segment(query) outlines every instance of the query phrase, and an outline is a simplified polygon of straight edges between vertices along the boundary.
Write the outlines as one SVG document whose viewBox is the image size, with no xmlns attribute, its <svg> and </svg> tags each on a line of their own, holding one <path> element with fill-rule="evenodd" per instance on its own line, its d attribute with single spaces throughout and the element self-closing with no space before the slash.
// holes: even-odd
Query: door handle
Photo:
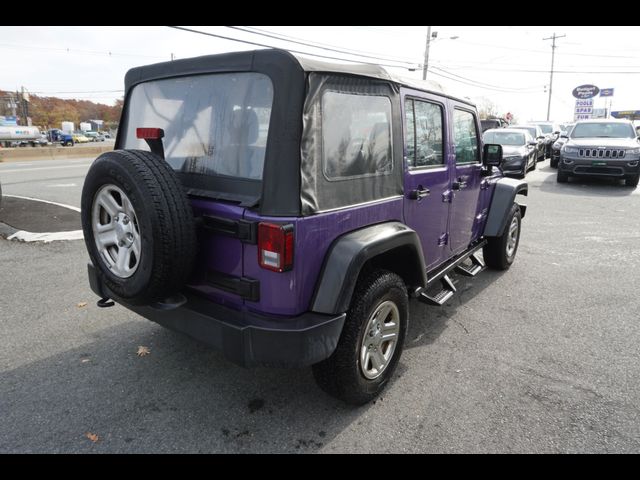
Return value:
<svg viewBox="0 0 640 480">
<path fill-rule="evenodd" d="M 419 200 L 424 198 L 430 195 L 430 190 L 425 188 L 426 189 L 415 189 L 410 191 L 409 194 L 409 199 L 414 200 Z"/>
<path fill-rule="evenodd" d="M 467 183 L 466 180 L 461 177 L 452 183 L 452 190 L 461 190 L 467 187 Z"/>
</svg>

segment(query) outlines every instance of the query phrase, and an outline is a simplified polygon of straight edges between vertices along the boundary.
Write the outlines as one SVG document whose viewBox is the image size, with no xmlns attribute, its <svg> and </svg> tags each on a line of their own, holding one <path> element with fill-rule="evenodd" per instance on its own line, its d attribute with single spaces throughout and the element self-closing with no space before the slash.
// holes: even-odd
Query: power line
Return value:
<svg viewBox="0 0 640 480">
<path fill-rule="evenodd" d="M 509 90 L 516 92 L 541 88 L 544 85 L 525 87 L 506 87 L 490 84 L 477 80 L 472 79 L 458 75 L 452 72 L 446 70 L 439 67 L 431 67 L 449 75 L 472 82 L 476 84 L 498 89 Z"/>
<path fill-rule="evenodd" d="M 119 53 L 108 51 L 98 51 L 75 49 L 60 47 L 48 47 L 29 45 L 12 44 L 4 43 L 0 43 L 0 47 L 22 49 L 44 50 L 51 51 L 56 51 L 61 53 L 78 54 L 98 56 L 114 56 L 131 57 L 152 58 L 157 59 L 164 58 L 166 57 L 133 54 Z"/>
<path fill-rule="evenodd" d="M 504 88 L 492 87 L 482 85 L 465 80 L 452 77 L 436 71 L 432 71 L 432 74 L 436 75 L 440 77 L 449 79 L 449 80 L 482 89 L 489 90 L 497 91 L 503 93 L 515 93 L 524 94 L 537 93 L 533 91 L 517 91 L 509 90 Z"/>
<path fill-rule="evenodd" d="M 296 37 L 291 37 L 253 28 L 250 29 L 242 27 L 232 26 L 225 26 L 228 28 L 250 33 L 255 35 L 259 35 L 279 40 L 329 51 L 351 55 L 356 55 L 361 57 L 379 60 L 396 62 L 410 64 L 412 65 L 418 62 L 404 60 L 388 57 L 384 57 L 377 55 L 372 52 L 365 52 L 347 49 L 342 49 L 332 45 L 323 44 L 315 42 L 305 41 L 301 39 L 293 39 Z"/>
<path fill-rule="evenodd" d="M 167 27 L 192 33 L 219 38 L 232 41 L 267 48 L 279 48 L 268 44 L 239 39 L 222 35 L 176 26 L 167 26 Z M 284 50 L 294 53 L 329 59 L 355 63 L 359 63 L 373 65 L 387 66 L 387 67 L 412 69 L 396 65 L 392 65 L 381 63 L 368 62 L 364 61 L 348 59 L 337 57 L 311 53 L 287 48 Z"/>
</svg>

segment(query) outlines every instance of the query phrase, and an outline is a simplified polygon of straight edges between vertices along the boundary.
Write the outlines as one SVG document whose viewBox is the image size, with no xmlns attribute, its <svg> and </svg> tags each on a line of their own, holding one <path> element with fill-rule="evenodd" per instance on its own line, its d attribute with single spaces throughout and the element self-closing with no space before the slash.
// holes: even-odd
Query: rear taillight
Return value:
<svg viewBox="0 0 640 480">
<path fill-rule="evenodd" d="M 160 139 L 164 137 L 164 133 L 163 129 L 157 128 L 136 128 L 136 137 L 139 139 L 152 140 L 156 140 Z"/>
<path fill-rule="evenodd" d="M 258 230 L 258 255 L 259 265 L 263 268 L 278 272 L 289 271 L 293 265 L 294 229 L 292 224 L 282 225 L 267 223 L 259 223 Z"/>
</svg>

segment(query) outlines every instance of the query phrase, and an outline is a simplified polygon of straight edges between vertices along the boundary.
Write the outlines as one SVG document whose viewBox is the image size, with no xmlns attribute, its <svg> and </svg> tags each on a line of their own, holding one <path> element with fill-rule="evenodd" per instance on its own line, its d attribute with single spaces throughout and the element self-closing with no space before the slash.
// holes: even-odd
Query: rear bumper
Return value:
<svg viewBox="0 0 640 480">
<path fill-rule="evenodd" d="M 88 267 L 89 282 L 92 290 L 101 297 L 110 297 L 130 310 L 146 318 L 170 329 L 183 333 L 220 351 L 232 362 L 245 367 L 260 365 L 287 367 L 297 367 L 308 366 L 328 358 L 334 352 L 347 314 L 327 315 L 309 312 L 296 317 L 277 317 L 261 315 L 244 310 L 240 311 L 229 308 L 189 293 L 184 293 L 187 302 L 169 306 L 142 306 L 130 305 L 114 297 L 101 281 L 94 266 L 89 262 Z"/>
</svg>

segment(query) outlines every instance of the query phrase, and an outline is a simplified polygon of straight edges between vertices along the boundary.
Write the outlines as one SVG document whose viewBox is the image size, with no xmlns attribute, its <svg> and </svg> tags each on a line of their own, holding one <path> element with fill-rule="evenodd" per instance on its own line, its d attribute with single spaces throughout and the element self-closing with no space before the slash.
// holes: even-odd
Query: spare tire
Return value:
<svg viewBox="0 0 640 480">
<path fill-rule="evenodd" d="M 136 305 L 151 303 L 162 300 L 180 291 L 191 274 L 196 250 L 196 236 L 193 214 L 189 201 L 181 184 L 172 168 L 160 157 L 150 152 L 138 150 L 117 150 L 99 155 L 88 171 L 83 187 L 81 203 L 81 217 L 86 246 L 91 260 L 104 284 L 117 298 Z"/>
</svg>

